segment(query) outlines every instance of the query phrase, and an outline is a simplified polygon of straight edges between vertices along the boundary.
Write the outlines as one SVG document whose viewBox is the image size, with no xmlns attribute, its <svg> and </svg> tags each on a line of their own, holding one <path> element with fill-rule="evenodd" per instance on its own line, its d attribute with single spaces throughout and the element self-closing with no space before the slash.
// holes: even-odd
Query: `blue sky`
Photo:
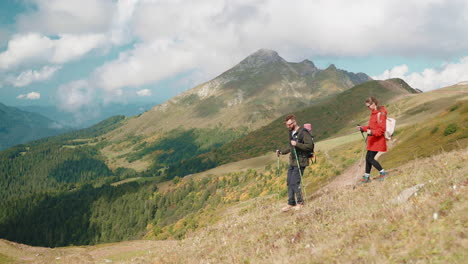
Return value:
<svg viewBox="0 0 468 264">
<path fill-rule="evenodd" d="M 331 62 L 339 68 L 353 72 L 364 72 L 377 79 L 399 77 L 405 79 L 412 86 L 426 91 L 468 80 L 468 5 L 466 0 L 385 0 L 327 1 L 313 0 L 291 1 L 269 0 L 185 0 L 1 0 L 0 5 L 0 102 L 9 105 L 53 105 L 64 111 L 79 112 L 91 107 L 113 102 L 121 103 L 142 102 L 160 103 L 183 91 L 215 77 L 259 49 L 264 48 L 275 50 L 288 61 L 297 62 L 308 58 L 320 68 L 326 68 Z"/>
</svg>

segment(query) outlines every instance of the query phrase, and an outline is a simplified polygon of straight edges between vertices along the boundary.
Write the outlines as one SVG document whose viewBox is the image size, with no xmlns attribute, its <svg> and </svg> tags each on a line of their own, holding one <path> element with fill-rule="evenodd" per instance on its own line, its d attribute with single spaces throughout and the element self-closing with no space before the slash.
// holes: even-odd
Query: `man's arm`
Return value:
<svg viewBox="0 0 468 264">
<path fill-rule="evenodd" d="M 276 153 L 279 154 L 285 155 L 290 153 L 291 149 L 291 147 L 290 149 L 291 145 L 289 145 L 285 147 L 283 145 L 282 149 L 281 147 L 276 150 Z M 289 135 L 289 140 L 291 140 L 291 135 Z"/>
</svg>

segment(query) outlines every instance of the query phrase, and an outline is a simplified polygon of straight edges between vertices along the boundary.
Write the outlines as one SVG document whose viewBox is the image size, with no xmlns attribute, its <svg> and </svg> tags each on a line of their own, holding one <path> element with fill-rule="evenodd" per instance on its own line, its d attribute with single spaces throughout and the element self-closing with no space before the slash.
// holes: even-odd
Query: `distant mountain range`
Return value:
<svg viewBox="0 0 468 264">
<path fill-rule="evenodd" d="M 117 141 L 129 134 L 146 137 L 181 126 L 185 128 L 205 128 L 219 125 L 229 128 L 245 127 L 249 130 L 258 128 L 268 123 L 286 112 L 306 107 L 320 98 L 341 92 L 363 82 L 371 80 L 369 76 L 363 73 L 352 73 L 338 69 L 333 64 L 324 70 L 318 69 L 310 60 L 305 60 L 299 63 L 288 62 L 279 56 L 277 52 L 270 50 L 262 49 L 249 56 L 233 67 L 212 80 L 195 87 L 157 106 L 138 117 L 131 120 L 115 133 L 111 135 Z"/>
<path fill-rule="evenodd" d="M 0 150 L 18 144 L 49 136 L 53 136 L 71 130 L 65 128 L 59 123 L 41 115 L 35 113 L 24 111 L 14 107 L 9 107 L 1 103 L 0 104 Z"/>
<path fill-rule="evenodd" d="M 7 148 L 11 146 L 50 136 L 57 135 L 75 129 L 79 129 L 92 126 L 110 117 L 118 115 L 131 116 L 138 115 L 150 109 L 154 104 L 143 103 L 123 104 L 112 104 L 101 107 L 96 111 L 80 120 L 72 113 L 64 112 L 59 110 L 53 106 L 25 106 L 11 107 L 0 103 L 0 150 Z"/>
<path fill-rule="evenodd" d="M 84 116 L 77 116 L 75 113 L 62 111 L 54 106 L 37 106 L 33 105 L 29 106 L 18 106 L 19 109 L 26 111 L 40 114 L 63 125 L 74 129 L 78 129 L 92 126 L 109 117 L 117 115 L 123 115 L 129 117 L 138 115 L 152 108 L 155 104 L 147 103 L 136 103 L 126 104 L 112 103 L 114 104 L 103 105 L 97 108 L 89 114 Z"/>
</svg>

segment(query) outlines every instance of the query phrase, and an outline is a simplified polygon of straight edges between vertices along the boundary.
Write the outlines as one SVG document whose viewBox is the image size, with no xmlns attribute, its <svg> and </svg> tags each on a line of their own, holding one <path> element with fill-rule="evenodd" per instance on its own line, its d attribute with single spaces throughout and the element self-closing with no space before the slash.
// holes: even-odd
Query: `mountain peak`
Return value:
<svg viewBox="0 0 468 264">
<path fill-rule="evenodd" d="M 307 59 L 306 59 L 302 61 L 301 64 L 313 66 L 315 69 L 315 64 L 311 61 Z"/>
<path fill-rule="evenodd" d="M 267 49 L 259 49 L 259 50 L 249 56 L 250 57 L 255 57 L 272 58 L 281 58 L 277 52 L 273 50 Z"/>
<path fill-rule="evenodd" d="M 328 66 L 326 70 L 337 70 L 336 66 L 334 64 L 330 64 L 329 68 Z"/>
<path fill-rule="evenodd" d="M 299 63 L 289 63 L 294 66 L 296 70 L 301 76 L 305 76 L 313 73 L 318 71 L 318 69 L 314 64 L 312 61 L 306 59 Z"/>
<path fill-rule="evenodd" d="M 267 64 L 273 63 L 276 62 L 285 62 L 285 60 L 275 51 L 267 49 L 260 49 L 246 58 L 242 61 L 241 60 L 240 65 L 250 67 L 248 68 L 253 68 Z"/>
</svg>

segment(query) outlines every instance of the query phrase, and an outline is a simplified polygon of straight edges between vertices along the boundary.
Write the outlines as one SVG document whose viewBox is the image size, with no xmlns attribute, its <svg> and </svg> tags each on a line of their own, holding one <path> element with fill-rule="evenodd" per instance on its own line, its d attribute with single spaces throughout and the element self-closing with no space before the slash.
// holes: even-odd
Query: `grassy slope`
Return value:
<svg viewBox="0 0 468 264">
<path fill-rule="evenodd" d="M 320 140 L 335 135 L 344 129 L 350 128 L 354 128 L 356 124 L 363 120 L 364 116 L 368 117 L 368 111 L 363 107 L 363 103 L 368 96 L 378 96 L 382 102 L 387 102 L 396 97 L 410 94 L 409 88 L 406 84 L 399 89 L 388 89 L 385 83 L 401 83 L 399 79 L 384 81 L 371 81 L 354 87 L 336 96 L 327 99 L 297 112 L 294 112 L 300 124 L 305 123 L 311 123 L 313 127 L 312 134 L 316 135 L 316 140 Z M 244 159 L 261 155 L 269 151 L 273 151 L 277 148 L 287 144 L 287 135 L 285 129 L 283 117 L 277 119 L 268 125 L 261 128 L 212 152 L 202 155 L 222 164 L 227 162 Z"/>
<path fill-rule="evenodd" d="M 467 148 L 407 163 L 395 169 L 399 171 L 383 182 L 375 182 L 354 190 L 350 188 L 333 191 L 309 201 L 303 211 L 284 214 L 278 211 L 285 202 L 278 201 L 276 196 L 266 196 L 246 200 L 217 211 L 218 218 L 216 222 L 200 229 L 178 242 L 170 241 L 135 241 L 87 247 L 71 247 L 52 250 L 22 246 L 7 242 L 1 242 L 0 253 L 10 258 L 16 258 L 22 263 L 50 263 L 60 258 L 60 263 L 100 263 L 109 260 L 120 263 L 194 263 L 207 262 L 250 263 L 283 263 L 293 261 L 300 263 L 354 262 L 389 263 L 401 262 L 462 263 L 466 257 L 465 249 L 468 242 L 466 238 L 467 206 L 466 199 L 468 160 Z M 421 183 L 426 185 L 409 201 L 400 205 L 391 202 L 402 190 Z M 434 212 L 439 216 L 434 219 Z"/>
<path fill-rule="evenodd" d="M 86 248 L 83 254 L 91 255 L 95 262 L 111 259 L 125 263 L 137 260 L 143 262 L 187 262 L 280 263 L 294 261 L 301 263 L 320 262 L 415 262 L 462 263 L 466 256 L 465 250 L 468 242 L 465 235 L 467 218 L 466 188 L 467 184 L 468 158 L 466 135 L 467 101 L 456 102 L 452 100 L 430 121 L 421 117 L 422 122 L 415 127 L 404 126 L 395 137 L 396 145 L 390 152 L 382 157 L 382 164 L 391 170 L 391 176 L 384 182 L 374 182 L 355 191 L 349 188 L 341 189 L 313 197 L 303 211 L 286 214 L 279 213 L 279 208 L 284 205 L 285 189 L 284 181 L 286 164 L 282 163 L 282 174 L 276 177 L 274 157 L 266 168 L 255 173 L 251 171 L 243 174 L 212 175 L 210 182 L 242 176 L 241 185 L 220 190 L 225 193 L 226 202 L 214 208 L 205 208 L 190 217 L 200 224 L 197 231 L 188 230 L 187 237 L 179 242 L 168 241 L 162 242 L 150 241 L 145 244 L 145 252 L 141 251 L 141 242 L 127 242 Z M 320 162 L 305 173 L 306 190 L 309 197 L 316 189 L 334 177 L 360 157 L 362 144 L 359 133 L 329 140 L 318 143 Z M 405 189 L 419 183 L 427 184 L 418 194 L 405 204 L 395 205 L 389 202 Z M 37 262 L 49 260 L 56 256 L 72 257 L 77 248 L 71 247 L 55 251 L 45 250 L 44 255 L 33 258 Z M 18 250 L 18 254 L 9 253 L 15 246 L 7 243 L 0 246 L 0 255 L 20 259 L 35 250 Z M 433 141 L 436 136 L 443 141 L 437 143 L 452 145 L 453 152 L 429 156 L 441 150 Z M 161 232 L 169 238 L 171 233 L 185 227 L 186 220 L 182 219 Z M 433 135 L 445 131 L 445 125 L 455 121 L 460 125 L 456 132 L 447 136 Z M 418 156 L 404 148 L 415 145 L 424 146 Z M 438 213 L 438 220 L 433 219 L 433 213 Z M 125 250 L 121 250 L 124 244 L 129 246 Z M 431 134 L 436 125 L 440 128 Z M 425 117 L 433 117 L 432 112 Z"/>
<path fill-rule="evenodd" d="M 192 259 L 207 261 L 215 261 L 241 263 L 274 263 L 297 262 L 301 263 L 352 262 L 417 262 L 462 263 L 465 258 L 466 238 L 466 228 L 462 225 L 467 222 L 466 208 L 466 175 L 468 156 L 465 150 L 423 160 L 401 167 L 402 173 L 382 183 L 373 183 L 356 191 L 348 189 L 330 193 L 310 202 L 308 207 L 301 212 L 286 214 L 279 213 L 280 204 L 271 199 L 255 199 L 230 209 L 217 224 L 206 228 L 180 243 L 183 254 L 175 251 L 168 256 L 151 256 L 155 259 L 188 262 Z M 401 205 L 395 205 L 389 202 L 405 189 L 419 183 L 427 184 L 410 202 Z M 435 212 L 440 216 L 437 220 L 432 219 Z M 439 177 L 440 173 L 448 176 L 444 178 Z"/>
<path fill-rule="evenodd" d="M 433 106 L 427 110 L 428 114 L 422 122 L 414 123 L 409 123 L 400 128 L 397 134 L 398 143 L 395 148 L 383 157 L 383 161 L 387 162 L 391 167 L 420 157 L 427 157 L 443 151 L 449 151 L 464 146 L 468 145 L 468 95 L 457 95 L 457 101 L 452 98 L 440 98 L 435 100 L 430 103 L 425 103 L 415 108 L 418 110 L 428 105 Z M 409 120 L 414 120 L 414 115 L 421 119 L 425 115 L 421 113 L 417 113 L 412 116 L 406 113 Z M 449 133 L 450 127 L 457 127 L 453 131 L 453 133 Z M 442 108 L 441 111 L 436 111 L 436 108 Z"/>
</svg>

